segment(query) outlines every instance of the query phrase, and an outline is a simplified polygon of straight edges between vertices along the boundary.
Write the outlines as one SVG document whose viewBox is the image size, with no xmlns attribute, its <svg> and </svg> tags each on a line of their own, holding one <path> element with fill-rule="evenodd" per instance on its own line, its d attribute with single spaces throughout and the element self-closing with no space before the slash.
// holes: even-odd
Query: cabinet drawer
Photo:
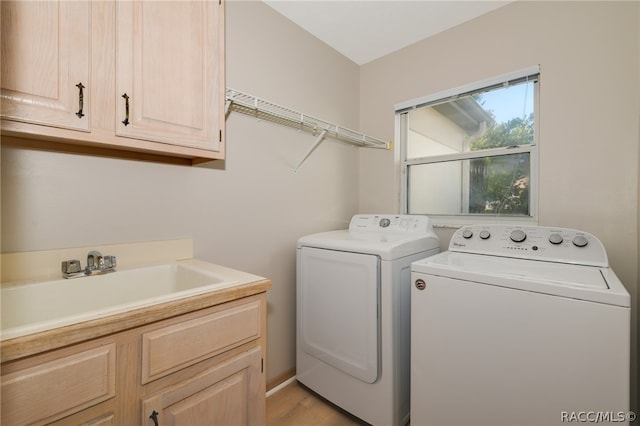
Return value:
<svg viewBox="0 0 640 426">
<path fill-rule="evenodd" d="M 45 420 L 52 421 L 77 412 L 83 409 L 104 401 L 115 396 L 116 372 L 116 347 L 114 343 L 97 348 L 88 350 L 3 376 L 1 389 L 2 393 L 2 423 L 9 425 L 31 424 Z"/>
<path fill-rule="evenodd" d="M 166 327 L 143 334 L 142 339 L 142 384 L 148 383 L 176 371 L 260 337 L 261 329 L 261 316 L 260 301 L 255 301 L 210 314 L 206 316 Z"/>
</svg>

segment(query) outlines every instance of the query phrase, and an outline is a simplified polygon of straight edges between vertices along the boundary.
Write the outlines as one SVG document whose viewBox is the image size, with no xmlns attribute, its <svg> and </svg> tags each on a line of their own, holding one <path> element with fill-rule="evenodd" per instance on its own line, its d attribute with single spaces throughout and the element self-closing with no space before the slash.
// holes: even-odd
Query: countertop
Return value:
<svg viewBox="0 0 640 426">
<path fill-rule="evenodd" d="M 213 306 L 264 292 L 271 288 L 271 280 L 237 271 L 239 273 L 245 275 L 246 279 L 231 287 L 223 288 L 206 293 L 172 301 L 166 302 L 92 320 L 6 340 L 0 344 L 1 362 L 12 361 L 47 351 L 64 347 L 73 344 L 105 336 L 140 326 Z"/>
</svg>

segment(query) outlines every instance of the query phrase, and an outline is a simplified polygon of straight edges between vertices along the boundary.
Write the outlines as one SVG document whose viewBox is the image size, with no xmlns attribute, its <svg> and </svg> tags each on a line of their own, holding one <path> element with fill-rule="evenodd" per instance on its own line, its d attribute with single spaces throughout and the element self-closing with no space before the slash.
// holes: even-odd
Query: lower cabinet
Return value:
<svg viewBox="0 0 640 426">
<path fill-rule="evenodd" d="M 109 414 L 99 416 L 98 418 L 95 418 L 81 424 L 81 426 L 116 426 L 115 417 L 113 413 L 107 413 Z"/>
<path fill-rule="evenodd" d="M 209 425 L 255 426 L 265 425 L 265 404 L 266 292 L 258 294 L 60 349 L 2 364 L 1 396 L 1 423 L 13 426 L 27 425 L 126 426 L 139 424 L 143 426 L 171 425 L 176 426 Z"/>
<path fill-rule="evenodd" d="M 261 348 L 253 348 L 201 373 L 190 379 L 143 399 L 141 424 L 158 425 L 187 426 L 202 424 L 202 420 L 206 418 L 206 424 L 217 425 L 258 425 L 263 423 L 264 404 L 260 395 L 260 383 L 262 372 L 262 359 Z"/>
</svg>

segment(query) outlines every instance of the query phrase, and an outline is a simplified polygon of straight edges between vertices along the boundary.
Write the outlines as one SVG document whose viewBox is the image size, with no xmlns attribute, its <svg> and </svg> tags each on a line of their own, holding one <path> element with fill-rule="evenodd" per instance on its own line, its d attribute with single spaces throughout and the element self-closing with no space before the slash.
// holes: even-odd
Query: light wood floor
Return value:
<svg viewBox="0 0 640 426">
<path fill-rule="evenodd" d="M 362 426 L 367 424 L 327 402 L 296 381 L 267 398 L 266 406 L 267 416 L 267 426 Z"/>
</svg>

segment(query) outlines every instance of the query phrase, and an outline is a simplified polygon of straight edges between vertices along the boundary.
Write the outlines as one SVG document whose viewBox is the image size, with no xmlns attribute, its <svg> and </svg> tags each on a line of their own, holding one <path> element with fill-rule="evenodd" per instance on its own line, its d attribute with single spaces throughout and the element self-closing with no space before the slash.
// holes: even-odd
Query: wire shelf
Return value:
<svg viewBox="0 0 640 426">
<path fill-rule="evenodd" d="M 322 134 L 349 143 L 364 147 L 391 149 L 391 143 L 364 134 L 323 120 L 294 110 L 234 89 L 226 88 L 226 112 L 235 111 L 261 119 L 271 121 L 286 126 L 310 132 L 314 134 Z"/>
</svg>

